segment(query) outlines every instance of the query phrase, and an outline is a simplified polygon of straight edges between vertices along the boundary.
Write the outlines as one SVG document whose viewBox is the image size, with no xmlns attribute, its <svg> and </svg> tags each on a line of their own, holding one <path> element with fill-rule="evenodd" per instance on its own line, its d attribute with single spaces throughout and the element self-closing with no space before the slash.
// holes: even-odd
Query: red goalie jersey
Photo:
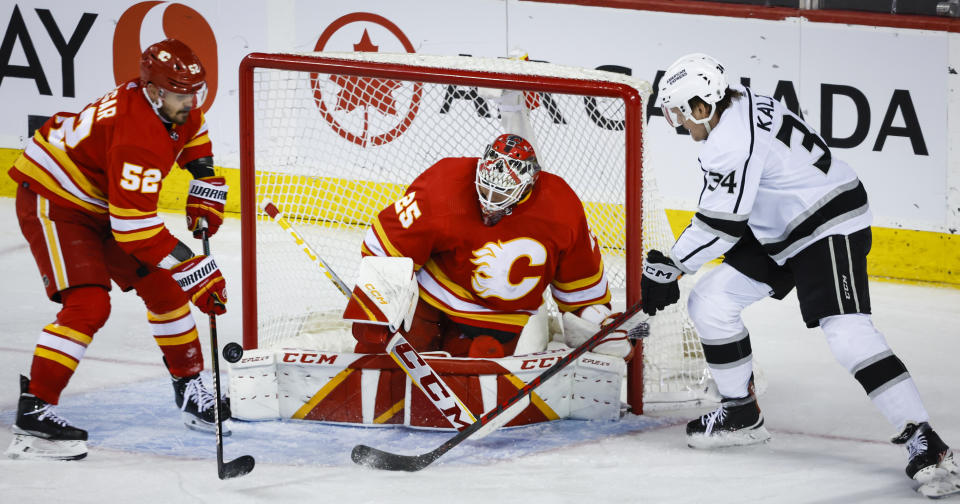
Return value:
<svg viewBox="0 0 960 504">
<path fill-rule="evenodd" d="M 148 102 L 138 81 L 134 79 L 121 85 L 77 114 L 61 112 L 50 118 L 36 133 L 9 174 L 18 183 L 29 183 L 30 190 L 62 205 L 77 208 L 109 219 L 113 237 L 123 250 L 147 264 L 155 265 L 179 243 L 165 227 L 156 210 L 162 181 L 177 161 L 181 166 L 197 158 L 213 155 L 202 111 L 194 108 L 185 124 L 165 128 Z"/>
<path fill-rule="evenodd" d="M 476 158 L 448 158 L 438 162 L 415 179 L 402 198 L 379 213 L 365 239 L 362 250 L 364 255 L 412 257 L 416 267 L 421 300 L 445 313 L 454 322 L 471 326 L 518 333 L 542 303 L 543 292 L 549 286 L 561 311 L 572 311 L 588 305 L 609 302 L 610 297 L 599 248 L 588 226 L 581 201 L 563 179 L 542 171 L 531 192 L 515 206 L 512 213 L 493 226 L 484 226 L 475 184 Z"/>
</svg>

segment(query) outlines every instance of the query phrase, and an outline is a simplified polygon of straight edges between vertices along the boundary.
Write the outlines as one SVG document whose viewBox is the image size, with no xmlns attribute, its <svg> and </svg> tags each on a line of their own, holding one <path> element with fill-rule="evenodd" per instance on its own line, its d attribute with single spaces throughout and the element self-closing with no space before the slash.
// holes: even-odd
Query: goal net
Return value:
<svg viewBox="0 0 960 504">
<path fill-rule="evenodd" d="M 346 300 L 296 244 L 259 209 L 264 198 L 272 200 L 336 273 L 351 287 L 356 278 L 364 233 L 379 211 L 397 200 L 414 177 L 443 157 L 479 157 L 486 145 L 502 132 L 497 104 L 488 98 L 503 89 L 522 90 L 542 168 L 563 177 L 583 201 L 591 228 L 601 247 L 616 310 L 639 301 L 642 257 L 648 248 L 668 249 L 674 239 L 667 218 L 657 201 L 653 181 L 644 170 L 645 104 L 650 91 L 648 82 L 615 73 L 506 59 L 367 53 L 253 54 L 245 57 L 240 70 L 244 348 L 293 346 L 352 352 L 349 324 L 340 319 Z M 627 398 L 634 412 L 666 406 L 691 405 L 708 397 L 709 377 L 699 342 L 681 302 L 651 319 L 651 334 L 630 365 Z"/>
</svg>

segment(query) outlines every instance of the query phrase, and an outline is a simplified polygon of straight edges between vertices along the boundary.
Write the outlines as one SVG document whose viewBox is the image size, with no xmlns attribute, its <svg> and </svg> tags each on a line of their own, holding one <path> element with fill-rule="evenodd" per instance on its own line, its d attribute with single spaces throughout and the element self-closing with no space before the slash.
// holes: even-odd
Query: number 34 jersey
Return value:
<svg viewBox="0 0 960 504">
<path fill-rule="evenodd" d="M 124 83 L 100 99 L 88 105 L 79 113 L 58 112 L 39 128 L 10 172 L 10 176 L 19 183 L 27 183 L 32 191 L 62 206 L 81 209 L 106 221 L 108 217 L 112 236 L 123 250 L 147 264 L 156 264 L 174 248 L 179 241 L 165 228 L 162 218 L 156 214 L 162 180 L 177 161 L 181 165 L 198 158 L 213 155 L 202 111 L 193 109 L 186 123 L 167 128 L 152 108 L 136 79 Z"/>
<path fill-rule="evenodd" d="M 493 226 L 484 226 L 475 185 L 476 158 L 448 158 L 439 161 L 415 179 L 402 198 L 379 213 L 365 238 L 362 249 L 364 255 L 411 257 L 416 265 L 421 299 L 445 313 L 457 323 L 518 333 L 542 303 L 544 290 L 549 286 L 560 309 L 569 312 L 591 304 L 610 302 L 610 296 L 599 247 L 588 227 L 582 203 L 561 177 L 542 171 L 533 190 L 506 216 Z"/>
<path fill-rule="evenodd" d="M 847 234 L 870 226 L 872 218 L 865 189 L 852 168 L 844 162 L 835 158 L 822 138 L 805 122 L 774 98 L 754 93 L 750 88 L 730 86 L 742 93 L 722 114 L 719 122 L 704 142 L 699 159 L 704 178 L 697 211 L 691 222 L 672 247 L 671 256 L 684 271 L 691 273 L 731 248 L 749 227 L 770 257 L 780 264 L 821 238 L 833 234 Z"/>
</svg>

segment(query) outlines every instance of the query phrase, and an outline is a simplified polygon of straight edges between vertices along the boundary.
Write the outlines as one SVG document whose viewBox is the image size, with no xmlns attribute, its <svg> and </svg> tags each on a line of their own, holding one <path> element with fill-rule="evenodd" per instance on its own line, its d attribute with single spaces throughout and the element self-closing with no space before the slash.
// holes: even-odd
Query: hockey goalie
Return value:
<svg viewBox="0 0 960 504">
<path fill-rule="evenodd" d="M 360 272 L 343 317 L 353 321 L 354 352 L 344 353 L 310 349 L 252 350 L 230 369 L 235 418 L 252 420 L 282 418 L 450 429 L 468 425 L 443 412 L 436 399 L 451 396 L 474 418 L 497 406 L 612 319 L 611 299 L 598 243 L 589 228 L 581 201 L 562 178 L 540 168 L 522 92 L 481 89 L 487 98 L 499 105 L 505 133 L 492 140 L 485 150 L 478 146 L 479 157 L 443 158 L 420 174 L 397 201 L 380 211 L 364 237 Z M 621 381 L 634 348 L 624 332 L 614 332 L 568 369 L 567 374 L 538 388 L 527 407 L 515 414 L 507 425 L 519 425 L 563 418 L 616 419 L 621 415 Z M 418 356 L 423 355 L 427 384 L 418 379 Z"/>
</svg>

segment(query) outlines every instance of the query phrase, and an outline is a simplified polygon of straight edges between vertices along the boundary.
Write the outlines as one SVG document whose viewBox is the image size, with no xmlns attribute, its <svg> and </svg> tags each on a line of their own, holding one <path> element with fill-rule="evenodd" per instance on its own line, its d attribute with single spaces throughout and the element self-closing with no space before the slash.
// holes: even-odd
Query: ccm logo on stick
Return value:
<svg viewBox="0 0 960 504">
<path fill-rule="evenodd" d="M 448 420 L 455 429 L 461 430 L 471 425 L 473 419 L 469 412 L 465 411 L 459 402 L 445 384 L 422 359 L 408 343 L 404 342 L 397 345 L 393 350 L 394 354 L 399 358 L 406 367 L 410 377 Z"/>
</svg>

